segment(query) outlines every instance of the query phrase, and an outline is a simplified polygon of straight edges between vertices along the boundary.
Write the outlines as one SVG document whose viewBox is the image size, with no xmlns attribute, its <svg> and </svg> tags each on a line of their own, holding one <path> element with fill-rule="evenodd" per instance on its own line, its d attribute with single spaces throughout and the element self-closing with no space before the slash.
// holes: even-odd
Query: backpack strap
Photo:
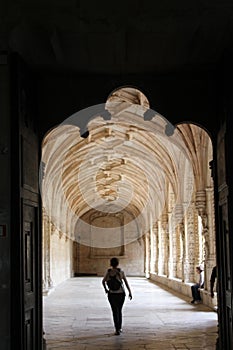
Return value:
<svg viewBox="0 0 233 350">
<path fill-rule="evenodd" d="M 122 269 L 118 268 L 117 267 L 116 276 L 118 276 L 122 284 L 122 279 L 120 274 L 121 270 Z M 113 270 L 110 268 L 106 271 L 108 271 L 108 275 L 110 276 L 110 272 Z"/>
</svg>

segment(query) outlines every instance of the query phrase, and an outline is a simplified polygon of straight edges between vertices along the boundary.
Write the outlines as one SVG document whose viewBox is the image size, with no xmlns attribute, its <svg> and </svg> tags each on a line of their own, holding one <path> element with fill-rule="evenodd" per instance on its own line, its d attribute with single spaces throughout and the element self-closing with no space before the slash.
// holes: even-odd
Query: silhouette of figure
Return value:
<svg viewBox="0 0 233 350">
<path fill-rule="evenodd" d="M 201 288 L 204 288 L 204 267 L 201 265 L 196 267 L 196 271 L 199 275 L 199 281 L 195 284 L 191 286 L 192 295 L 193 299 L 191 302 L 193 304 L 197 304 L 201 302 L 201 298 L 200 291 Z"/>
<path fill-rule="evenodd" d="M 211 276 L 210 279 L 210 289 L 211 297 L 214 298 L 214 287 L 215 281 L 217 277 L 217 266 L 214 266 L 212 270 Z"/>
<path fill-rule="evenodd" d="M 102 282 L 105 291 L 108 295 L 108 299 L 111 307 L 115 329 L 115 335 L 119 335 L 122 331 L 122 309 L 125 299 L 125 292 L 124 283 L 126 287 L 129 293 L 129 299 L 132 300 L 132 294 L 126 277 L 124 272 L 119 267 L 118 269 L 119 261 L 116 257 L 112 257 L 110 261 L 111 268 L 107 270 L 103 279 Z M 112 280 L 116 280 L 113 283 Z"/>
</svg>

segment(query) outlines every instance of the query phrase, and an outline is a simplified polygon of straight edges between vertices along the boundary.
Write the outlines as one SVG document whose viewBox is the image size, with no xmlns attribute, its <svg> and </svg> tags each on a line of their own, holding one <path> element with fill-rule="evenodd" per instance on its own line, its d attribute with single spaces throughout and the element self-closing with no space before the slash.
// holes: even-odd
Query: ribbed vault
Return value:
<svg viewBox="0 0 233 350">
<path fill-rule="evenodd" d="M 109 97 L 106 104 L 91 107 L 87 118 L 88 109 L 79 112 L 48 133 L 44 139 L 41 166 L 41 188 L 44 207 L 51 220 L 59 230 L 84 244 L 103 247 L 120 245 L 119 238 L 123 231 L 125 244 L 132 241 L 146 232 L 168 207 L 168 190 L 173 193 L 174 200 L 172 205 L 169 209 L 174 219 L 177 206 L 181 206 L 183 211 L 187 208 L 192 197 L 194 182 L 194 175 L 198 174 L 200 179 L 201 163 L 207 159 L 201 159 L 201 152 L 197 151 L 198 146 L 208 147 L 209 138 L 205 131 L 199 134 L 196 126 L 189 126 L 181 125 L 176 129 L 163 117 L 156 112 L 150 109 L 148 100 L 139 90 L 131 88 L 123 88 L 113 92 Z M 85 139 L 79 135 L 86 128 L 88 135 Z M 106 113 L 110 116 L 106 119 Z"/>
</svg>

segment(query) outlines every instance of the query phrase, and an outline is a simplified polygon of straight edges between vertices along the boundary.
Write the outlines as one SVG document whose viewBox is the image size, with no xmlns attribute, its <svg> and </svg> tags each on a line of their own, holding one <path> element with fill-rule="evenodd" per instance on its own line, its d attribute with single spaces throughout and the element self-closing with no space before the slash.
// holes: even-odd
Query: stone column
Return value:
<svg viewBox="0 0 233 350">
<path fill-rule="evenodd" d="M 183 229 L 183 208 L 182 204 L 177 204 L 175 210 L 176 233 L 176 251 L 177 255 L 176 268 L 176 277 L 182 279 L 183 259 Z"/>
<path fill-rule="evenodd" d="M 151 254 L 150 267 L 150 271 L 151 273 L 155 273 L 156 272 L 155 268 L 156 264 L 156 240 L 155 225 L 152 225 L 151 229 L 150 230 L 150 237 L 151 247 L 150 245 L 151 250 Z"/>
<path fill-rule="evenodd" d="M 54 226 L 55 225 L 52 225 L 48 216 L 42 208 L 42 217 L 43 237 L 43 294 L 48 294 L 50 289 L 53 287 L 53 282 L 52 284 L 50 269 L 51 271 L 50 260 L 50 248 L 51 250 L 50 243 L 50 238 L 52 230 Z"/>
<path fill-rule="evenodd" d="M 216 234 L 215 230 L 214 201 L 214 194 L 213 187 L 211 187 L 206 189 L 206 206 L 207 220 L 207 225 L 205 233 L 206 235 L 205 239 L 208 240 L 208 251 L 206 251 L 206 263 L 205 261 L 206 269 L 205 271 L 206 275 L 205 282 L 207 290 L 210 290 L 210 278 L 212 271 L 213 268 L 216 264 Z"/>
<path fill-rule="evenodd" d="M 198 215 L 201 217 L 202 227 L 202 237 L 204 241 L 204 259 L 205 277 L 205 281 L 207 281 L 208 277 L 206 273 L 206 267 L 209 256 L 209 236 L 208 221 L 208 217 L 206 211 L 206 191 L 204 190 L 200 190 L 196 192 L 196 207 L 198 211 Z M 206 282 L 205 284 L 205 289 L 207 289 Z M 200 260 L 204 260 L 200 256 Z M 199 261 L 202 262 L 204 261 Z"/>
<path fill-rule="evenodd" d="M 177 229 L 176 224 L 174 219 L 173 217 L 171 225 L 172 227 L 171 231 L 172 239 L 172 273 L 171 271 L 172 276 L 176 278 L 177 276 L 177 267 L 178 255 L 177 238 Z"/>
<path fill-rule="evenodd" d="M 177 256 L 177 262 L 176 273 L 176 277 L 182 279 L 182 271 L 183 253 L 183 247 L 182 238 L 183 224 L 181 223 L 179 223 L 176 228 L 176 232 Z"/>
<path fill-rule="evenodd" d="M 174 261 L 173 256 L 173 250 L 174 252 L 173 245 L 173 238 L 172 221 L 171 223 L 172 216 L 170 212 L 168 215 L 168 238 L 169 242 L 168 263 L 168 277 L 170 278 L 174 277 L 173 264 Z"/>
<path fill-rule="evenodd" d="M 47 260 L 48 268 L 48 288 L 51 289 L 55 286 L 54 285 L 52 278 L 51 269 L 52 271 L 51 260 L 51 244 L 49 244 L 48 261 Z M 50 221 L 49 224 L 49 243 L 51 239 L 51 236 L 57 232 L 58 232 L 55 225 Z"/>
<path fill-rule="evenodd" d="M 188 237 L 188 233 L 187 226 L 188 228 L 187 222 L 187 218 L 185 215 L 184 222 L 186 224 L 182 225 L 181 231 L 183 247 L 182 267 L 182 281 L 184 282 L 188 282 L 189 280 L 190 265 L 189 263 L 188 244 L 189 240 Z"/>
<path fill-rule="evenodd" d="M 187 227 L 186 231 L 187 235 L 186 242 L 186 251 L 189 268 L 189 273 L 187 270 L 188 276 L 188 282 L 193 281 L 196 279 L 195 270 L 195 234 L 198 230 L 195 217 L 196 217 L 196 209 L 194 203 L 192 203 L 188 209 L 185 218 L 186 224 L 185 226 Z"/>
<path fill-rule="evenodd" d="M 158 220 L 158 273 L 159 275 L 163 275 L 163 263 L 162 246 L 162 227 L 161 222 L 162 221 Z"/>
<path fill-rule="evenodd" d="M 201 218 L 202 224 L 202 233 L 204 237 L 208 239 L 208 227 L 207 222 L 208 220 L 206 210 L 206 193 L 204 190 L 200 190 L 196 192 L 196 200 L 195 204 L 198 212 L 198 214 Z M 208 253 L 208 247 L 207 249 L 207 255 Z"/>
<path fill-rule="evenodd" d="M 155 273 L 159 274 L 158 273 L 159 259 L 159 245 L 158 228 L 158 222 L 156 222 L 153 226 L 154 231 L 155 245 L 155 265 L 154 270 L 155 268 Z"/>
<path fill-rule="evenodd" d="M 46 261 L 47 257 L 47 248 L 48 244 L 47 240 L 48 232 L 47 228 L 48 224 L 48 217 L 45 212 L 45 210 L 46 209 L 42 208 L 42 238 L 43 236 L 42 247 L 42 270 L 43 288 L 43 294 L 46 294 L 46 292 L 48 289 L 47 270 L 47 265 Z"/>
<path fill-rule="evenodd" d="M 165 213 L 162 215 L 161 222 L 161 227 L 162 231 L 161 233 L 162 243 L 161 241 L 162 249 L 162 274 L 168 276 L 169 272 L 168 271 L 168 266 L 169 248 L 168 229 L 168 217 L 167 213 Z"/>
<path fill-rule="evenodd" d="M 145 264 L 145 273 L 147 278 L 151 277 L 150 276 L 150 258 L 151 260 L 150 253 L 150 234 L 148 231 L 145 236 L 145 250 L 146 252 L 145 257 L 146 255 Z"/>
</svg>

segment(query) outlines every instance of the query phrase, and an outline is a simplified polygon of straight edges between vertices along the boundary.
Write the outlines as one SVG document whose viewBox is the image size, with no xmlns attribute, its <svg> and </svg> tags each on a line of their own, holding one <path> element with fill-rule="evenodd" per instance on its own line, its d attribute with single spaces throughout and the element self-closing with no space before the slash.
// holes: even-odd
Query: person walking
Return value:
<svg viewBox="0 0 233 350">
<path fill-rule="evenodd" d="M 125 299 L 125 291 L 124 284 L 129 292 L 129 299 L 132 300 L 132 295 L 131 290 L 126 277 L 124 271 L 118 268 L 119 262 L 118 258 L 114 257 L 110 261 L 111 268 L 107 270 L 102 280 L 102 284 L 106 293 L 108 294 L 108 299 L 111 307 L 113 318 L 115 329 L 115 335 L 119 335 L 122 331 L 122 310 Z"/>
<path fill-rule="evenodd" d="M 200 291 L 201 288 L 204 288 L 204 269 L 203 265 L 201 265 L 196 267 L 196 271 L 199 275 L 199 281 L 195 284 L 191 286 L 191 290 L 193 299 L 191 302 L 193 304 L 197 304 L 201 302 L 201 298 Z"/>
</svg>

